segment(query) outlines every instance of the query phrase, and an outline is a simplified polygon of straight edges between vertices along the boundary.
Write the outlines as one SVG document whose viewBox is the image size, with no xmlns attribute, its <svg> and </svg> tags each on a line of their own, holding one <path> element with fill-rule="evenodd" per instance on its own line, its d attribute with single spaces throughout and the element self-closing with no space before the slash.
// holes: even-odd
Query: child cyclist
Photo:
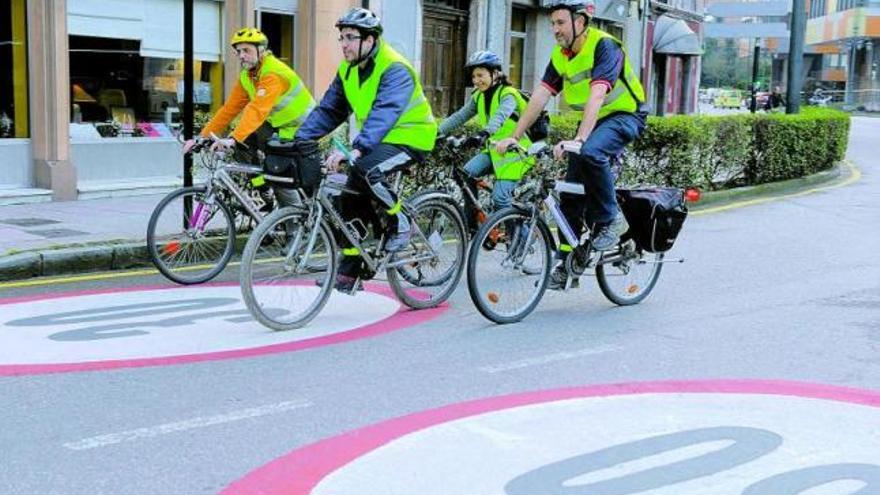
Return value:
<svg viewBox="0 0 880 495">
<path fill-rule="evenodd" d="M 476 179 L 494 171 L 495 179 L 491 202 L 496 210 L 510 205 L 515 187 L 534 162 L 533 158 L 524 157 L 513 151 L 500 155 L 492 146 L 486 147 L 487 140 L 497 141 L 511 136 L 516 126 L 516 121 L 528 104 L 519 91 L 511 85 L 503 71 L 500 58 L 491 51 L 477 51 L 471 55 L 464 68 L 469 71 L 475 90 L 464 106 L 444 120 L 439 127 L 439 134 L 444 137 L 477 115 L 481 130 L 474 135 L 467 138 L 463 144 L 483 149 L 466 163 L 464 170 L 468 176 L 467 185 L 476 195 Z M 467 226 L 472 230 L 476 228 L 475 212 L 467 211 Z M 519 145 L 526 149 L 532 144 L 529 138 L 525 136 L 519 140 Z"/>
</svg>

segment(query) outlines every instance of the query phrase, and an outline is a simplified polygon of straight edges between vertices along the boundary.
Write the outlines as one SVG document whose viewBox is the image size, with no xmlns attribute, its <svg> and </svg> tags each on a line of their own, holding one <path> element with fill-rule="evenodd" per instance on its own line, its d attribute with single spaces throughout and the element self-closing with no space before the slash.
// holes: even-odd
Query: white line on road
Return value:
<svg viewBox="0 0 880 495">
<path fill-rule="evenodd" d="M 563 352 L 535 357 L 501 364 L 480 367 L 479 370 L 488 373 L 495 373 L 513 370 L 556 362 L 572 359 L 580 357 L 605 353 L 619 351 L 624 349 L 618 346 L 598 346 L 579 350 Z"/>
<path fill-rule="evenodd" d="M 309 407 L 313 404 L 309 401 L 289 401 L 263 406 L 235 411 L 222 415 L 198 417 L 178 422 L 161 424 L 156 426 L 137 429 L 92 437 L 77 441 L 64 443 L 64 447 L 73 450 L 86 450 L 145 438 L 149 438 L 171 433 L 178 432 L 273 414 Z"/>
</svg>

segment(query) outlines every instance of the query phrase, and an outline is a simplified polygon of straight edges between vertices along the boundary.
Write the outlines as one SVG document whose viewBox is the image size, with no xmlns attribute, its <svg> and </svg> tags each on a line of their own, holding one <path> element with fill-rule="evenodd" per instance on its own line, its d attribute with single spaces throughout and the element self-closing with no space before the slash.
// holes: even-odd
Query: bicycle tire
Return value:
<svg viewBox="0 0 880 495">
<path fill-rule="evenodd" d="M 491 321 L 500 324 L 507 324 L 520 321 L 527 316 L 535 309 L 545 293 L 551 273 L 553 237 L 545 221 L 541 217 L 537 218 L 531 235 L 526 234 L 527 238 L 523 241 L 519 230 L 515 230 L 512 236 L 507 231 L 532 220 L 531 214 L 515 206 L 500 210 L 489 217 L 476 233 L 470 245 L 468 258 L 467 275 L 468 290 L 472 301 L 482 315 Z M 532 292 L 519 303 L 515 289 L 507 290 L 500 281 L 487 280 L 495 276 L 486 276 L 485 272 L 501 268 L 502 273 L 509 274 L 508 279 L 525 289 L 531 288 Z M 522 266 L 516 266 L 520 261 L 514 260 L 513 265 L 503 266 L 509 259 L 512 251 L 515 258 L 536 254 L 543 258 L 531 263 L 532 268 L 528 270 Z M 512 310 L 501 312 L 501 300 L 506 304 L 508 300 L 513 300 Z M 495 242 L 491 236 L 499 232 L 503 233 L 503 241 Z M 539 239 L 543 247 L 538 247 L 533 244 Z M 528 273 L 538 269 L 540 273 Z M 515 249 L 522 249 L 518 254 Z M 517 241 L 521 247 L 517 248 Z"/>
<path fill-rule="evenodd" d="M 633 253 L 634 257 L 620 262 L 602 263 L 597 266 L 595 273 L 600 290 L 606 298 L 615 304 L 622 306 L 627 306 L 640 303 L 651 293 L 657 282 L 662 268 L 663 253 L 650 253 L 637 248 Z M 642 264 L 647 270 L 637 272 L 641 276 L 633 275 L 634 268 L 643 268 Z"/>
<path fill-rule="evenodd" d="M 464 270 L 467 240 L 464 224 L 455 206 L 451 204 L 452 200 L 435 197 L 412 203 L 412 208 L 415 212 L 415 218 L 411 219 L 419 228 L 428 240 L 434 239 L 445 252 L 453 254 L 455 258 L 450 266 L 436 275 L 425 277 L 423 268 L 432 269 L 442 261 L 439 255 L 427 261 L 415 262 L 409 266 L 390 267 L 386 269 L 389 284 L 397 298 L 407 306 L 414 309 L 424 309 L 438 306 L 451 296 L 458 284 Z M 392 261 L 402 258 L 406 254 L 417 255 L 425 250 L 418 243 L 423 240 L 414 235 L 408 248 L 393 257 Z M 436 215 L 443 215 L 446 219 L 438 219 Z"/>
<path fill-rule="evenodd" d="M 217 228 L 221 236 L 225 234 L 225 240 L 220 237 L 212 239 L 214 244 L 223 243 L 223 248 L 216 260 L 198 260 L 193 258 L 199 253 L 191 253 L 200 249 L 207 253 L 206 247 L 197 248 L 197 239 L 192 237 L 195 233 L 187 229 L 180 233 L 180 238 L 162 239 L 156 233 L 160 223 L 160 218 L 175 201 L 189 195 L 197 199 L 198 195 L 203 198 L 206 191 L 204 185 L 177 189 L 164 197 L 154 209 L 148 222 L 146 239 L 149 256 L 152 262 L 163 276 L 176 283 L 183 285 L 199 284 L 211 280 L 224 270 L 234 253 L 235 247 L 235 229 L 234 216 L 226 203 L 215 194 L 213 200 L 218 209 L 210 216 L 211 222 L 219 211 L 226 221 L 225 233 L 223 228 Z M 179 258 L 178 253 L 184 253 L 184 263 L 179 266 L 173 266 L 164 259 L 163 254 L 168 255 L 173 259 Z M 182 226 L 190 222 L 190 218 L 178 218 L 175 213 L 170 221 Z M 210 265 L 208 271 L 200 271 L 195 268 L 206 264 Z M 184 206 L 180 204 L 180 208 L 181 214 Z M 187 264 L 187 259 L 195 261 Z M 187 253 L 193 254 L 192 259 Z"/>
<path fill-rule="evenodd" d="M 314 269 L 316 265 L 307 258 L 302 271 L 298 272 L 294 269 L 301 258 L 297 256 L 289 256 L 291 247 L 288 243 L 290 238 L 286 229 L 289 221 L 304 227 L 297 231 L 304 237 L 307 232 L 304 226 L 307 213 L 297 207 L 287 207 L 275 211 L 263 219 L 250 236 L 244 250 L 240 270 L 240 282 L 243 299 L 248 310 L 257 321 L 275 331 L 292 330 L 304 326 L 320 313 L 332 293 L 336 275 L 336 243 L 329 225 L 323 220 L 310 228 L 318 228 L 318 252 L 310 252 L 307 256 L 326 256 L 326 271 L 320 273 Z M 303 310 L 288 317 L 299 306 L 304 306 Z M 302 251 L 295 249 L 294 254 Z M 279 303 L 278 299 L 287 299 Z M 309 304 L 298 304 L 304 301 Z"/>
</svg>

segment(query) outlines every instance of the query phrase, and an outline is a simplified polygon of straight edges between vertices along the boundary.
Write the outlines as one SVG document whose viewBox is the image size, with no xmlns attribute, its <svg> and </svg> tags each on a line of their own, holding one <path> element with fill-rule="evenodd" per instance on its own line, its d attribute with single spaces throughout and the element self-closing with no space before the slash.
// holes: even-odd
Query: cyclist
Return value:
<svg viewBox="0 0 880 495">
<path fill-rule="evenodd" d="M 222 147 L 231 148 L 240 143 L 247 145 L 251 158 L 255 157 L 255 150 L 261 149 L 276 131 L 281 139 L 292 139 L 297 129 L 315 105 L 314 98 L 294 70 L 274 56 L 268 48 L 268 39 L 260 30 L 253 28 L 244 28 L 234 33 L 230 42 L 238 57 L 242 68 L 239 79 L 233 87 L 230 95 L 224 104 L 205 126 L 199 135 L 206 138 L 213 133 L 218 134 L 225 130 L 231 121 L 240 114 L 241 119 L 229 137 L 212 143 L 212 150 Z M 194 145 L 194 139 L 185 142 L 185 154 Z"/>
<path fill-rule="evenodd" d="M 332 83 L 319 104 L 296 133 L 296 139 L 318 139 L 331 132 L 354 113 L 357 132 L 350 155 L 351 162 L 347 187 L 366 193 L 379 204 L 387 221 L 387 237 L 384 248 L 387 252 L 395 252 L 404 248 L 410 240 L 410 221 L 401 211 L 401 201 L 386 181 L 387 174 L 424 160 L 426 154 L 433 149 L 437 132 L 437 125 L 415 69 L 381 37 L 383 30 L 380 20 L 375 14 L 365 8 L 352 8 L 343 14 L 335 25 L 340 33 L 339 40 L 344 58 Z M 343 255 L 334 288 L 351 294 L 358 279 L 370 279 L 373 274 L 367 273 L 359 251 L 342 236 Z M 356 218 L 377 225 L 379 216 L 370 201 L 350 194 L 341 194 L 340 199 L 341 214 L 348 222 Z M 347 158 L 341 150 L 332 150 L 323 165 L 332 172 Z"/>
<path fill-rule="evenodd" d="M 525 110 L 527 103 L 519 91 L 513 87 L 502 70 L 502 60 L 492 51 L 477 51 L 471 55 L 464 68 L 469 71 L 475 90 L 473 95 L 464 106 L 444 120 L 439 127 L 439 135 L 446 135 L 477 115 L 481 130 L 473 136 L 468 137 L 464 144 L 468 146 L 483 147 L 489 138 L 495 141 L 511 136 L 516 126 L 516 120 Z M 468 161 L 463 170 L 468 174 L 467 186 L 476 194 L 476 179 L 493 172 L 496 178 L 492 194 L 493 205 L 497 210 L 509 206 L 517 183 L 534 163 L 534 158 L 524 158 L 514 151 L 502 155 L 492 147 L 477 154 Z M 476 228 L 475 212 L 467 211 L 468 226 L 472 230 Z M 526 135 L 518 141 L 521 146 L 528 148 L 532 143 Z"/>
<path fill-rule="evenodd" d="M 260 30 L 253 28 L 243 28 L 234 33 L 230 42 L 238 57 L 242 68 L 239 78 L 224 104 L 204 127 L 200 134 L 201 139 L 222 133 L 234 118 L 241 114 L 241 118 L 229 137 L 218 140 L 211 145 L 211 151 L 223 148 L 234 150 L 235 161 L 259 164 L 257 150 L 264 150 L 267 142 L 276 134 L 282 139 L 292 139 L 297 129 L 315 105 L 314 98 L 294 70 L 275 57 L 268 48 L 268 39 Z M 278 202 L 284 205 L 294 204 L 297 200 L 295 192 L 282 188 L 274 188 Z M 269 189 L 267 185 L 259 184 L 258 189 L 268 207 L 270 199 L 266 197 Z M 183 153 L 188 153 L 197 140 L 191 139 L 184 144 Z M 235 146 L 238 142 L 245 146 Z"/>
<path fill-rule="evenodd" d="M 524 116 L 520 119 L 512 136 L 498 143 L 496 149 L 500 152 L 522 137 L 551 97 L 562 92 L 565 103 L 570 107 L 583 113 L 574 139 L 558 143 L 554 149 L 555 158 L 561 159 L 565 148 L 578 148 L 580 153 L 570 153 L 565 180 L 584 184 L 585 196 L 568 193 L 560 193 L 562 211 L 577 237 L 581 235 L 583 214 L 594 226 L 591 244 L 594 250 L 603 251 L 613 248 L 629 227 L 617 203 L 611 161 L 624 147 L 642 134 L 646 124 L 647 111 L 643 89 L 631 66 L 620 41 L 595 27 L 589 25 L 596 8 L 593 0 L 554 0 L 548 5 L 552 29 L 557 42 L 541 83 L 534 91 Z M 552 272 L 548 288 L 556 290 L 564 287 L 569 277 L 563 261 Z M 560 238 L 558 257 L 562 260 L 573 249 Z M 571 286 L 578 284 L 575 277 Z"/>
</svg>

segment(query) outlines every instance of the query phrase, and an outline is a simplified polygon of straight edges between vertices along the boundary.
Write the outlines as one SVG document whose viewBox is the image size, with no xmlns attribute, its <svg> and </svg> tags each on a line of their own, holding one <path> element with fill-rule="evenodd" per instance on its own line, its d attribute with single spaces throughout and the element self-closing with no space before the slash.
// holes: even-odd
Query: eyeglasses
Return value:
<svg viewBox="0 0 880 495">
<path fill-rule="evenodd" d="M 347 35 L 340 35 L 338 38 L 338 42 L 343 43 L 343 42 L 348 43 L 358 40 L 362 40 L 362 37 L 357 35 L 345 34 Z"/>
</svg>

